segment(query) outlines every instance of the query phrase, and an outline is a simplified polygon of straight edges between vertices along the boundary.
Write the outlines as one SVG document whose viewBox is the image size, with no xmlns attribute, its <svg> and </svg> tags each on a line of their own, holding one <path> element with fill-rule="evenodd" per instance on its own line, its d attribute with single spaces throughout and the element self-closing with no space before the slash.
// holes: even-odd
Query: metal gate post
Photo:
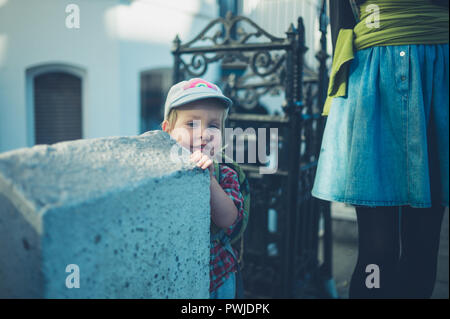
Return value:
<svg viewBox="0 0 450 319">
<path fill-rule="evenodd" d="M 179 48 L 180 50 L 181 41 L 178 36 L 177 34 L 173 42 L 172 53 L 174 55 L 174 59 L 173 78 L 173 84 L 177 83 L 183 79 L 181 79 L 180 68 L 180 55 Z"/>
<path fill-rule="evenodd" d="M 288 192 L 288 208 L 285 221 L 286 229 L 285 238 L 285 272 L 283 275 L 283 297 L 292 299 L 294 290 L 295 276 L 296 256 L 298 245 L 296 233 L 298 232 L 299 205 L 298 188 L 299 182 L 301 127 L 301 112 L 303 104 L 302 82 L 303 66 L 303 59 L 306 49 L 305 44 L 303 19 L 299 16 L 297 29 L 294 29 L 292 24 L 287 34 L 289 41 L 293 41 L 293 50 L 288 54 L 287 61 L 287 79 L 286 88 L 287 110 L 289 118 L 289 161 Z"/>
</svg>

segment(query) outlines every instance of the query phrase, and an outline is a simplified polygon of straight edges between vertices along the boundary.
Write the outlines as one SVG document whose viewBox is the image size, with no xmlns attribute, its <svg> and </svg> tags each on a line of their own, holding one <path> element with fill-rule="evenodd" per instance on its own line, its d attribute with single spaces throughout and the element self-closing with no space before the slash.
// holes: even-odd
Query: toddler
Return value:
<svg viewBox="0 0 450 319">
<path fill-rule="evenodd" d="M 244 199 L 240 189 L 238 175 L 235 170 L 225 164 L 218 163 L 218 177 L 212 160 L 221 153 L 222 133 L 228 110 L 232 103 L 230 99 L 223 95 L 219 87 L 214 84 L 198 78 L 187 81 L 183 81 L 172 86 L 169 91 L 165 105 L 164 120 L 162 124 L 163 130 L 168 133 L 182 146 L 191 151 L 191 159 L 196 165 L 204 170 L 208 169 L 210 176 L 210 197 L 212 227 L 211 232 L 210 271 L 210 298 L 219 299 L 234 299 L 236 294 L 236 273 L 238 269 L 236 254 L 230 244 L 230 236 L 241 227 L 244 214 Z"/>
</svg>

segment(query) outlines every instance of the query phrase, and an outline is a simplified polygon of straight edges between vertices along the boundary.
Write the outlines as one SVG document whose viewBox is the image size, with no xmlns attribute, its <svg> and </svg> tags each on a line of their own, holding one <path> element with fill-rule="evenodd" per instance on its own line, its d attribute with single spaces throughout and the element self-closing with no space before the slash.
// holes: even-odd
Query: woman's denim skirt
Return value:
<svg viewBox="0 0 450 319">
<path fill-rule="evenodd" d="M 323 200 L 342 202 L 358 206 L 397 206 L 408 205 L 412 207 L 425 208 L 437 204 L 448 206 L 449 198 L 449 51 L 448 44 L 435 44 L 431 45 L 410 45 L 373 47 L 358 51 L 350 64 L 347 96 L 333 99 L 324 132 L 312 195 Z"/>
</svg>

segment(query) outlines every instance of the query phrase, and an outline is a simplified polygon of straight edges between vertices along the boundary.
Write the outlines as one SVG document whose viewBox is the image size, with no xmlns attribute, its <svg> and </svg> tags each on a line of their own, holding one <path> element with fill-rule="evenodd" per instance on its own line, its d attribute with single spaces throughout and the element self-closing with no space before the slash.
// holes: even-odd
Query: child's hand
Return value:
<svg viewBox="0 0 450 319">
<path fill-rule="evenodd" d="M 196 167 L 200 167 L 203 169 L 208 169 L 210 174 L 210 176 L 212 176 L 214 168 L 213 162 L 208 156 L 204 154 L 199 150 L 198 150 L 193 153 L 192 153 L 190 158 L 192 162 L 196 163 Z"/>
</svg>

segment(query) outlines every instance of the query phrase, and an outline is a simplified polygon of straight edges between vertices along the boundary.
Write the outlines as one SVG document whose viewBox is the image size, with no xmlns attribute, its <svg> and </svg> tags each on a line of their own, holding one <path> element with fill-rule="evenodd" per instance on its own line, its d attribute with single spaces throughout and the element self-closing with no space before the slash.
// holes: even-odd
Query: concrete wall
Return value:
<svg viewBox="0 0 450 319">
<path fill-rule="evenodd" d="M 79 140 L 16 150 L 0 154 L 0 298 L 178 298 L 209 298 L 209 179 L 207 173 L 186 163 L 171 161 L 169 155 L 174 143 L 166 133 L 155 131 L 132 137 L 114 137 Z M 73 271 L 66 272 L 66 266 L 75 263 L 80 270 L 80 288 L 66 288 L 66 278 L 73 275 Z"/>
</svg>

